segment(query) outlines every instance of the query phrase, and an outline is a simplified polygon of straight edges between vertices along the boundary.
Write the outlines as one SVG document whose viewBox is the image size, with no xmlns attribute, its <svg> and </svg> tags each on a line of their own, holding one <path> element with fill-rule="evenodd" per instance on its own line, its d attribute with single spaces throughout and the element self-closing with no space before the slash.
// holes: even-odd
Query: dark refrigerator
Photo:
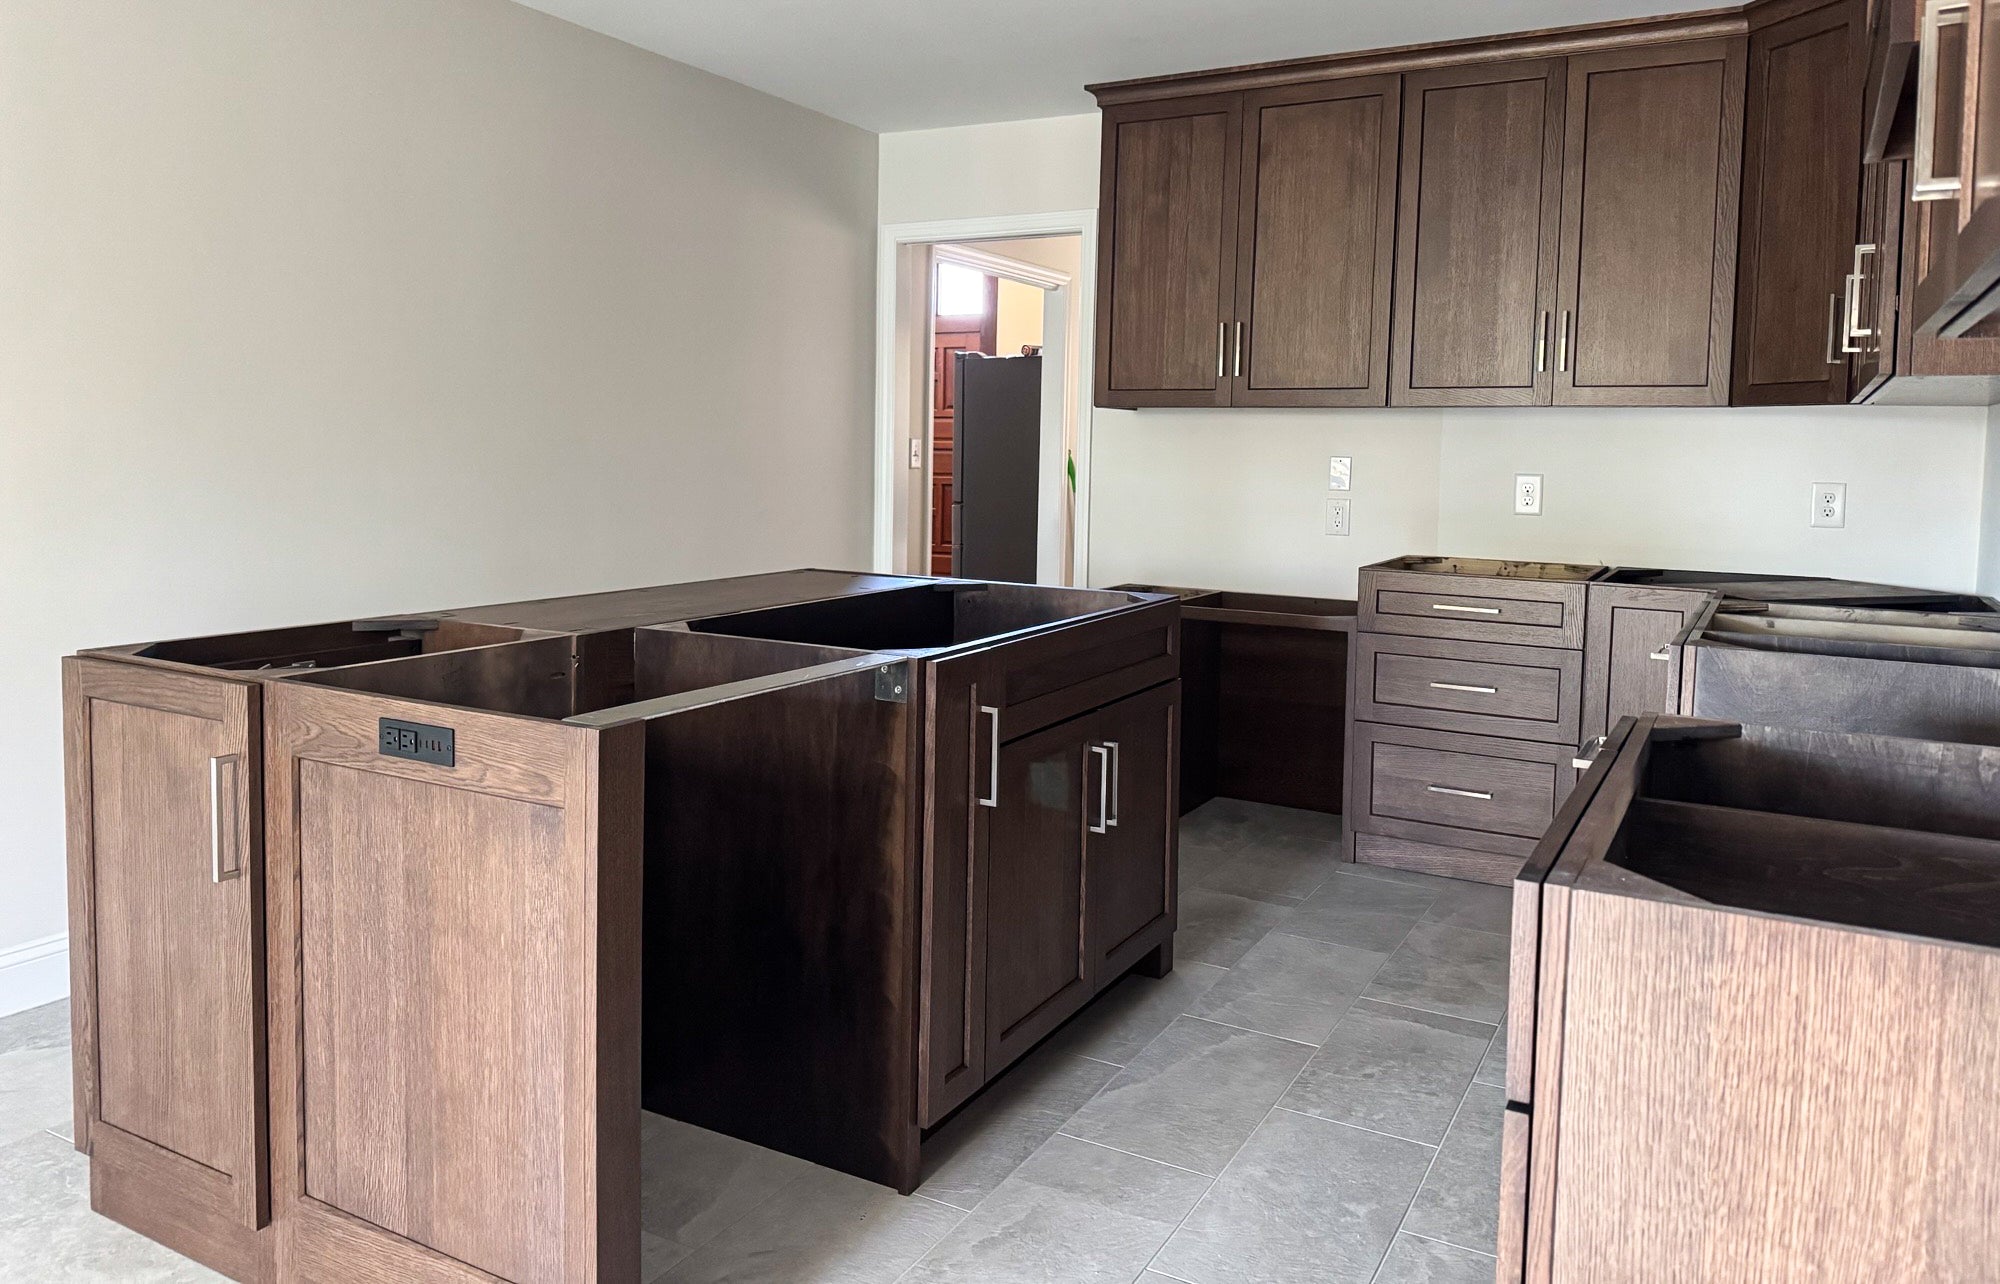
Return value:
<svg viewBox="0 0 2000 1284">
<path fill-rule="evenodd" d="M 963 578 L 1029 583 L 1036 580 L 1042 388 L 1041 356 L 992 357 L 963 351 L 955 356 L 958 363 L 953 436 L 953 575 Z"/>
</svg>

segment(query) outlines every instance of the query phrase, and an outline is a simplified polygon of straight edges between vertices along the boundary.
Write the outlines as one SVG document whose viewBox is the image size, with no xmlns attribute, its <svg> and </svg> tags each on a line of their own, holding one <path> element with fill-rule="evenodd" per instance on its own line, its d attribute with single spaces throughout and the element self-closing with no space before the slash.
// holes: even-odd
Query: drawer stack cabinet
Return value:
<svg viewBox="0 0 2000 1284">
<path fill-rule="evenodd" d="M 1602 568 L 1557 564 L 1407 557 L 1362 570 L 1350 707 L 1353 711 L 1346 810 L 1349 856 L 1358 861 L 1499 883 L 1511 879 L 1575 781 L 1573 761 L 1583 722 L 1586 585 Z"/>
</svg>

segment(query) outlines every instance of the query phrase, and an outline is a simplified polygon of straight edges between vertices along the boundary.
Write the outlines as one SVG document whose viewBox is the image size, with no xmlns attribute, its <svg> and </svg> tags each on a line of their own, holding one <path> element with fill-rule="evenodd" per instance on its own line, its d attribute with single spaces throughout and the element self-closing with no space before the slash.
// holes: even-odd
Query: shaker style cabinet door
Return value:
<svg viewBox="0 0 2000 1284">
<path fill-rule="evenodd" d="M 1232 362 L 1239 360 L 1232 321 L 1237 253 L 1237 206 L 1242 97 L 1227 94 L 1113 108 L 1104 112 L 1096 378 L 1096 404 L 1109 407 L 1229 405 Z"/>
<path fill-rule="evenodd" d="M 93 1205 L 123 1220 L 156 1227 L 168 1243 L 252 1244 L 240 1235 L 269 1221 L 269 1167 L 266 1131 L 260 689 L 254 684 L 127 663 L 72 657 L 64 662 L 77 1144 L 93 1156 Z"/>
<path fill-rule="evenodd" d="M 1680 690 L 1681 656 L 1675 641 L 1707 601 L 1705 593 L 1597 583 L 1589 587 L 1586 633 L 1582 738 L 1586 740 L 1606 733 L 1621 717 L 1676 712 Z"/>
<path fill-rule="evenodd" d="M 1243 104 L 1242 197 L 1230 361 L 1234 405 L 1293 406 L 1381 406 L 1386 400 L 1400 118 L 1400 78 L 1388 74 L 1246 93 Z"/>
<path fill-rule="evenodd" d="M 1841 0 L 1753 31 L 1749 37 L 1743 183 L 1731 403 L 1738 405 L 1845 403 L 1848 399 L 1847 345 L 1843 340 L 1848 284 L 1854 265 L 1863 65 L 1858 46 L 1864 26 L 1861 0 Z"/>
<path fill-rule="evenodd" d="M 1574 57 L 1568 63 L 1565 189 L 1558 315 L 1554 324 L 1555 405 L 1718 405 L 1727 404 L 1741 149 L 1744 44 L 1740 38 L 1682 43 Z"/>
<path fill-rule="evenodd" d="M 1402 405 L 1548 405 L 1557 355 L 1553 329 L 1561 194 L 1564 85 L 1561 60 L 1536 60 L 1433 71 L 1406 76 L 1390 402 Z"/>
<path fill-rule="evenodd" d="M 1176 802 L 1179 683 L 1173 683 L 1126 699 L 1096 714 L 1096 726 L 1087 747 L 1090 791 L 1087 819 L 1086 932 L 1096 989 L 1109 984 L 1155 947 L 1155 927 L 1175 914 Z"/>
</svg>

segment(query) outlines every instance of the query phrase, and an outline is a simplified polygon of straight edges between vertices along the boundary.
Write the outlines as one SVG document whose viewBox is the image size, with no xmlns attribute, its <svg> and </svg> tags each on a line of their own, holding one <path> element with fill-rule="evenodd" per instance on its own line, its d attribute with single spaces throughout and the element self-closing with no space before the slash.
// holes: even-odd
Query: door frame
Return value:
<svg viewBox="0 0 2000 1284">
<path fill-rule="evenodd" d="M 1071 234 L 1080 237 L 1078 273 L 1068 288 L 1075 290 L 1080 332 L 1068 339 L 1076 371 L 1074 404 L 1070 408 L 1075 426 L 1074 528 L 1068 570 L 1071 584 L 1087 584 L 1092 423 L 1095 353 L 1084 337 L 1094 332 L 1098 213 L 1094 209 L 879 225 L 877 247 L 874 489 L 872 535 L 872 570 L 895 574 L 908 513 L 898 513 L 899 495 L 905 488 L 907 424 L 913 411 L 906 347 L 914 347 L 898 305 L 907 311 L 920 292 L 927 298 L 927 283 L 910 281 L 913 256 L 904 252 L 911 247 L 970 241 Z M 928 346 L 929 317 L 923 317 L 923 339 Z"/>
</svg>

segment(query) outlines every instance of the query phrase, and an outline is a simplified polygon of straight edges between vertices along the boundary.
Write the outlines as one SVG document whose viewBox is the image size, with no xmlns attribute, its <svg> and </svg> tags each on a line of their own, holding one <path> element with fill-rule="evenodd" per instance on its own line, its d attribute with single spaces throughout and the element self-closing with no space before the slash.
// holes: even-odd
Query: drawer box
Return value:
<svg viewBox="0 0 2000 1284">
<path fill-rule="evenodd" d="M 1365 570 L 1361 574 L 1359 626 L 1362 631 L 1580 650 L 1584 640 L 1585 583 L 1574 582 Z"/>
<path fill-rule="evenodd" d="M 1572 747 L 1356 722 L 1350 759 L 1349 822 L 1354 831 L 1513 856 L 1527 856 L 1575 781 Z"/>
<path fill-rule="evenodd" d="M 1355 683 L 1356 717 L 1365 721 L 1540 741 L 1571 746 L 1579 742 L 1583 655 L 1579 651 L 1380 635 L 1361 635 L 1356 644 Z"/>
</svg>

